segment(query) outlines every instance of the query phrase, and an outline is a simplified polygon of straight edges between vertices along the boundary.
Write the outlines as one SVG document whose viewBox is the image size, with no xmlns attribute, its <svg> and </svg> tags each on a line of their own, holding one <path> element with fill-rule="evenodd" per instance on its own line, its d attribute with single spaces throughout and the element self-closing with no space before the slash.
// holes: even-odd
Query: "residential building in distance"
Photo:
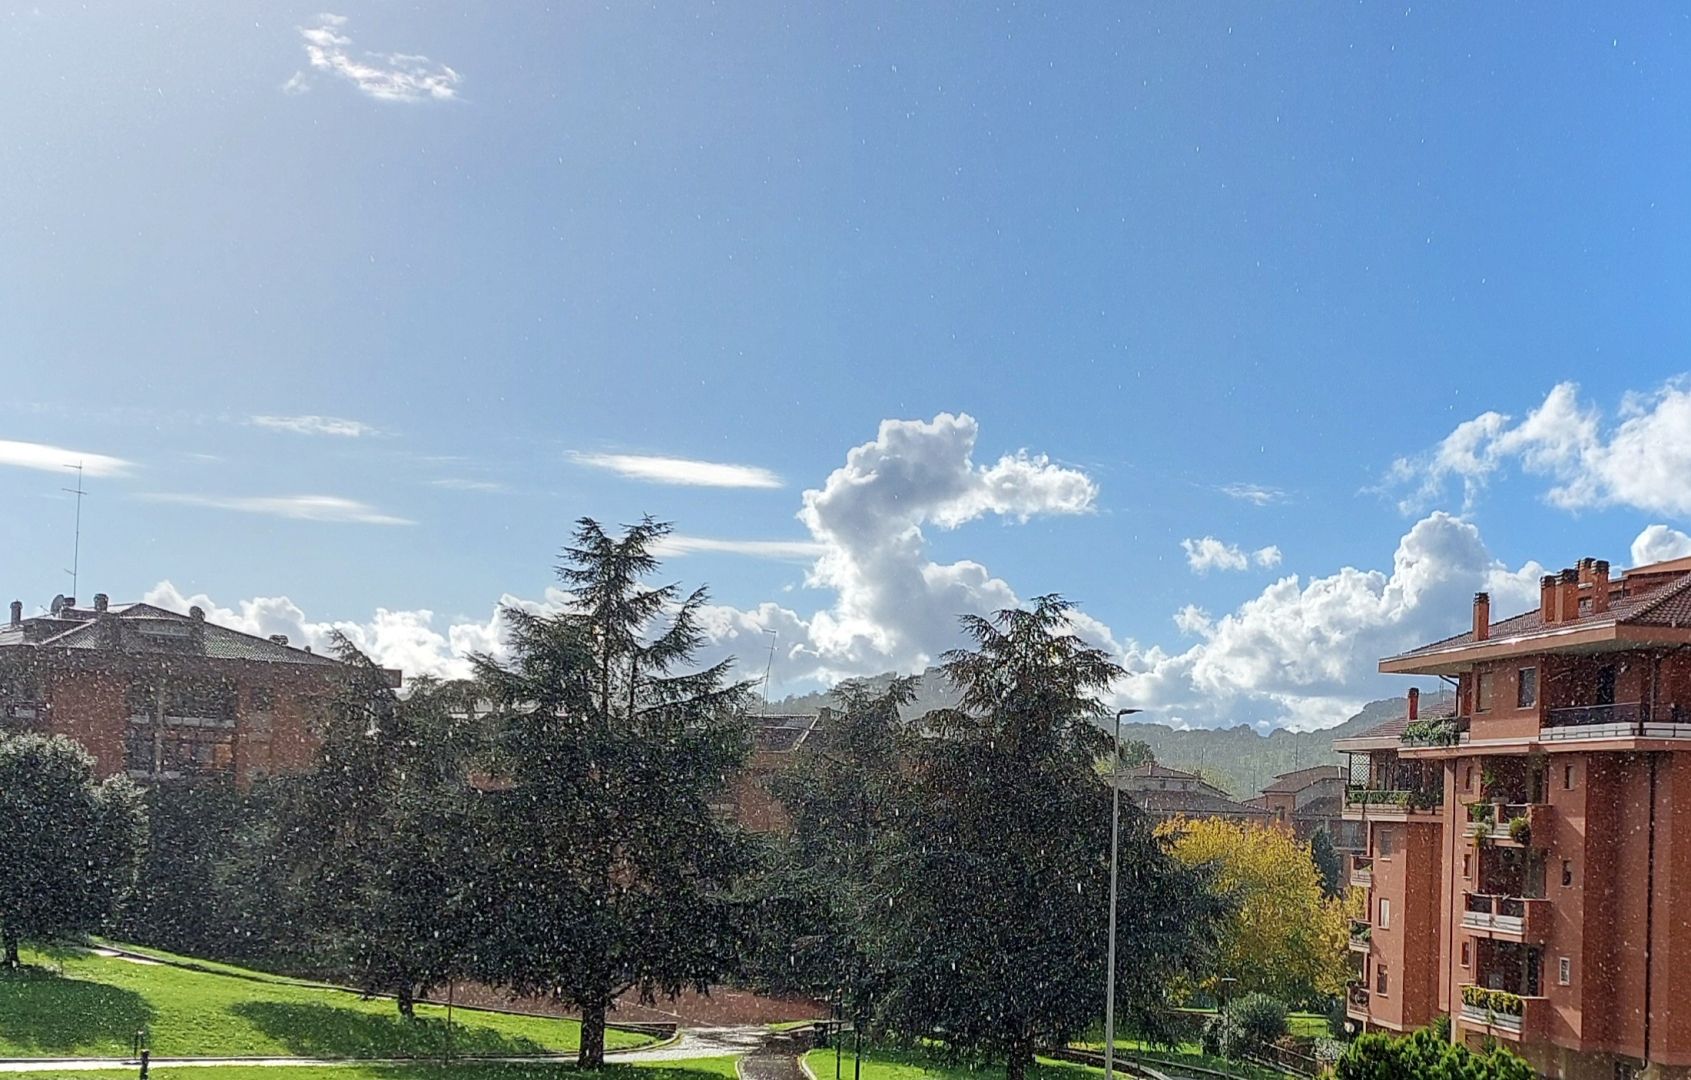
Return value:
<svg viewBox="0 0 1691 1080">
<path fill-rule="evenodd" d="M 243 787 L 269 774 L 300 772 L 313 765 L 320 745 L 317 723 L 343 671 L 338 660 L 290 646 L 285 637 L 259 638 L 209 622 L 198 607 L 184 615 L 143 603 L 112 605 L 102 593 L 86 608 L 60 596 L 46 615 L 24 618 L 22 602 L 11 603 L 9 621 L 0 627 L 0 732 L 34 731 L 69 736 L 89 750 L 99 778 L 121 773 L 145 781 L 224 778 Z"/>
<path fill-rule="evenodd" d="M 1199 775 L 1152 763 L 1135 767 L 1122 773 L 1118 781 L 1121 792 L 1147 814 L 1160 821 L 1182 818 L 1218 818 L 1265 823 L 1272 819 L 1270 811 L 1235 800 L 1224 791 L 1202 779 Z"/>
<path fill-rule="evenodd" d="M 1346 770 L 1337 764 L 1314 766 L 1279 775 L 1247 804 L 1266 810 L 1274 822 L 1290 829 L 1298 839 L 1307 843 L 1317 831 L 1326 830 L 1336 849 L 1344 853 L 1359 852 L 1363 849 L 1364 833 L 1360 822 L 1346 820 L 1343 814 Z"/>
<path fill-rule="evenodd" d="M 790 814 L 770 788 L 771 781 L 801 754 L 819 752 L 825 749 L 831 734 L 833 711 L 824 706 L 815 714 L 766 714 L 752 717 L 753 749 L 745 765 L 730 778 L 726 789 L 714 808 L 753 832 L 784 833 L 790 829 Z"/>
<path fill-rule="evenodd" d="M 1366 1027 L 1404 1030 L 1450 1015 L 1453 1039 L 1473 1046 L 1494 1038 L 1512 1046 L 1545 1076 L 1577 1079 L 1691 1078 L 1691 875 L 1691 558 L 1648 565 L 1611 577 L 1608 563 L 1587 559 L 1542 581 L 1536 609 L 1493 622 L 1487 593 L 1475 595 L 1469 631 L 1380 661 L 1382 672 L 1437 677 L 1455 683 L 1456 707 L 1448 716 L 1419 716 L 1412 691 L 1410 717 L 1334 743 L 1350 760 L 1345 816 L 1366 827 L 1367 849 L 1352 859 L 1352 883 L 1367 890 L 1367 918 L 1354 925 L 1351 942 L 1356 969 L 1346 1011 Z"/>
</svg>

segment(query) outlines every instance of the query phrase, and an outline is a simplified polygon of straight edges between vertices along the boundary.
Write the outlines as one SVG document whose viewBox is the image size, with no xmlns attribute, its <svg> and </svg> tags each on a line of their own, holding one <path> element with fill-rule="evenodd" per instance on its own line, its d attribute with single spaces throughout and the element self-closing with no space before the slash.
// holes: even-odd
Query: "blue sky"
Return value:
<svg viewBox="0 0 1691 1080">
<path fill-rule="evenodd" d="M 1657 8 L 1513 8 L 1229 5 L 1138 7 L 655 5 L 147 4 L 0 7 L 0 341 L 6 392 L 0 406 L 0 570 L 31 608 L 67 589 L 71 512 L 57 458 L 120 459 L 89 477 L 81 593 L 208 600 L 242 626 L 310 635 L 345 622 L 394 663 L 449 671 L 466 648 L 496 645 L 499 598 L 545 603 L 552 559 L 574 517 L 663 516 L 693 539 L 780 542 L 778 549 L 678 551 L 673 574 L 713 587 L 719 649 L 763 657 L 761 626 L 777 627 L 780 688 L 920 663 L 948 645 L 955 612 L 1057 590 L 1076 598 L 1136 676 L 1119 693 L 1178 723 L 1323 723 L 1401 683 L 1370 676 L 1377 653 L 1459 628 L 1474 587 L 1517 598 L 1537 568 L 1593 554 L 1624 564 L 1647 525 L 1655 554 L 1679 550 L 1691 439 L 1686 373 L 1691 78 L 1686 17 Z M 618 454 L 746 466 L 735 487 L 657 482 L 617 472 Z M 1182 541 L 1213 558 L 1194 571 Z"/>
</svg>

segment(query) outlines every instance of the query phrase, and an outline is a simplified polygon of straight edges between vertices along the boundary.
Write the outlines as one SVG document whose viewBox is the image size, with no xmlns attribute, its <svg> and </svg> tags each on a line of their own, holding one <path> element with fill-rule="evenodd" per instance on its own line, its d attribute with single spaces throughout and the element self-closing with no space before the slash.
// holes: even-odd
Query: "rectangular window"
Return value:
<svg viewBox="0 0 1691 1080">
<path fill-rule="evenodd" d="M 1567 986 L 1571 984 L 1571 957 L 1563 956 L 1558 959 L 1558 983 L 1563 986 Z"/>
<path fill-rule="evenodd" d="M 1389 898 L 1382 897 L 1379 901 L 1378 908 L 1378 925 L 1380 929 L 1385 930 L 1390 928 L 1390 915 L 1391 911 Z"/>
<path fill-rule="evenodd" d="M 1463 878 L 1471 878 L 1471 873 L 1472 855 L 1469 853 L 1464 853 L 1462 859 L 1462 874 Z"/>
<path fill-rule="evenodd" d="M 1484 712 L 1489 710 L 1491 703 L 1491 690 L 1492 676 L 1488 673 L 1478 673 L 1476 677 L 1475 706 L 1475 712 Z"/>
<path fill-rule="evenodd" d="M 1518 675 L 1517 698 L 1517 707 L 1522 709 L 1531 708 L 1536 705 L 1536 667 L 1527 667 L 1519 670 Z"/>
<path fill-rule="evenodd" d="M 1563 887 L 1571 887 L 1573 884 L 1573 868 L 1571 860 L 1562 860 L 1562 875 L 1561 879 Z"/>
<path fill-rule="evenodd" d="M 1575 767 L 1572 763 L 1564 765 L 1564 790 L 1571 790 L 1574 788 L 1575 776 Z"/>
<path fill-rule="evenodd" d="M 1388 858 L 1392 855 L 1392 832 L 1385 828 L 1379 828 L 1376 833 L 1376 853 L 1379 857 Z"/>
<path fill-rule="evenodd" d="M 1474 786 L 1474 769 L 1472 765 L 1468 765 L 1465 770 L 1464 788 L 1469 791 L 1472 791 Z"/>
<path fill-rule="evenodd" d="M 1470 942 L 1464 941 L 1461 945 L 1461 966 L 1465 968 L 1471 967 L 1472 953 L 1472 947 Z"/>
<path fill-rule="evenodd" d="M 1375 979 L 1375 990 L 1376 994 L 1384 996 L 1388 993 L 1388 974 L 1386 965 L 1382 964 L 1376 966 Z"/>
</svg>

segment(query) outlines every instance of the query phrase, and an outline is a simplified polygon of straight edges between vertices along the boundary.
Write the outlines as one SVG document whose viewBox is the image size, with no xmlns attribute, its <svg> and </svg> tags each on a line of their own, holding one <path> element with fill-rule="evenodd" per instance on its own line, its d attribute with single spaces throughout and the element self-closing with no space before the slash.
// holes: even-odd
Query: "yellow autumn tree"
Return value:
<svg viewBox="0 0 1691 1080">
<path fill-rule="evenodd" d="M 1210 984 L 1230 978 L 1235 992 L 1260 991 L 1292 1004 L 1342 992 L 1347 975 L 1346 953 L 1347 917 L 1345 899 L 1324 899 L 1320 876 L 1307 846 L 1280 827 L 1215 819 L 1179 819 L 1160 827 L 1177 858 L 1188 866 L 1208 868 L 1215 888 L 1230 899 L 1234 912 L 1223 929 Z"/>
</svg>

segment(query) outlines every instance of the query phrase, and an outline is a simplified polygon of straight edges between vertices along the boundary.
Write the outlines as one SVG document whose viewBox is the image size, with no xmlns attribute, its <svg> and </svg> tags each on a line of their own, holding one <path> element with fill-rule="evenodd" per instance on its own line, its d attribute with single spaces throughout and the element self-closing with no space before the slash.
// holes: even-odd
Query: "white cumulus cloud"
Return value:
<svg viewBox="0 0 1691 1080">
<path fill-rule="evenodd" d="M 1662 524 L 1652 524 L 1641 531 L 1631 544 L 1630 553 L 1632 565 L 1638 566 L 1691 556 L 1691 535 Z"/>
<path fill-rule="evenodd" d="M 1649 393 L 1629 393 L 1612 418 L 1581 400 L 1577 384 L 1560 382 L 1519 422 L 1492 410 L 1462 423 L 1428 453 L 1395 461 L 1387 477 L 1388 485 L 1409 489 L 1400 505 L 1411 513 L 1441 496 L 1453 480 L 1461 483 L 1468 506 L 1491 477 L 1507 463 L 1552 482 L 1544 497 L 1551 504 L 1571 511 L 1616 505 L 1674 516 L 1691 516 L 1691 485 L 1684 480 L 1691 472 L 1691 381 L 1682 376 Z"/>
<path fill-rule="evenodd" d="M 1188 538 L 1181 541 L 1189 567 L 1194 573 L 1206 574 L 1212 570 L 1227 571 L 1244 571 L 1253 564 L 1267 568 L 1279 566 L 1283 558 L 1280 547 L 1272 545 L 1248 552 L 1236 545 L 1222 541 L 1212 536 Z"/>
<path fill-rule="evenodd" d="M 309 25 L 298 28 L 311 69 L 349 82 L 366 95 L 378 100 L 408 103 L 451 100 L 457 96 L 461 75 L 452 68 L 421 55 L 392 52 L 354 51 L 352 38 L 345 33 L 348 22 L 347 16 L 325 13 L 316 17 Z M 285 93 L 302 94 L 311 88 L 304 72 L 297 72 L 282 86 Z"/>
<path fill-rule="evenodd" d="M 1466 624 L 1472 592 L 1490 590 L 1496 612 L 1509 613 L 1532 606 L 1543 567 L 1533 562 L 1513 571 L 1489 554 L 1475 525 L 1440 511 L 1418 521 L 1399 541 L 1390 572 L 1346 567 L 1330 575 L 1304 580 L 1295 575 L 1279 579 L 1234 611 L 1215 619 L 1190 606 L 1176 615 L 1176 626 L 1203 639 L 1180 653 L 1130 643 L 1122 658 L 1131 673 L 1118 692 L 1122 701 L 1154 710 L 1159 720 L 1209 726 L 1241 722 L 1318 726 L 1342 720 L 1379 685 L 1374 675 L 1377 658 L 1458 632 Z"/>
</svg>

